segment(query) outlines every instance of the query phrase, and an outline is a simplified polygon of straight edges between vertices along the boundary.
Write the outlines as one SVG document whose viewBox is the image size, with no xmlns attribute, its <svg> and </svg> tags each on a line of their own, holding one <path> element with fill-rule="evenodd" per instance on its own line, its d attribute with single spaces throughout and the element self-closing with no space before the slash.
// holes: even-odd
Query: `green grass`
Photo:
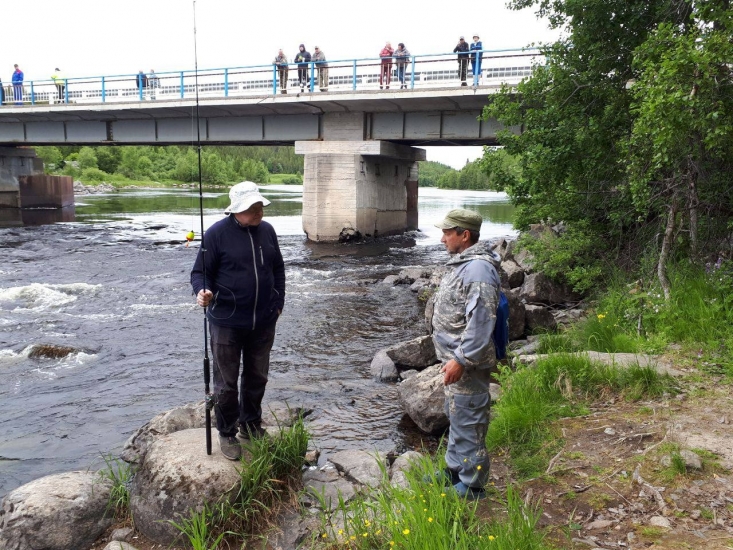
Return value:
<svg viewBox="0 0 733 550">
<path fill-rule="evenodd" d="M 212 531 L 212 526 L 214 522 L 214 514 L 210 508 L 206 506 L 201 512 L 192 513 L 190 517 L 182 519 L 180 522 L 169 522 L 175 527 L 184 535 L 193 550 L 216 550 L 219 546 L 220 542 L 227 533 L 221 533 L 215 536 Z"/>
<path fill-rule="evenodd" d="M 130 497 L 128 488 L 134 473 L 133 467 L 129 464 L 119 459 L 108 456 L 102 456 L 106 466 L 97 473 L 104 479 L 112 483 L 109 498 L 105 512 L 105 515 L 110 514 L 117 520 L 124 520 L 130 517 L 129 500 Z"/>
<path fill-rule="evenodd" d="M 302 184 L 303 180 L 302 175 L 298 174 L 270 174 L 268 183 L 273 184 Z"/>
<path fill-rule="evenodd" d="M 342 500 L 332 516 L 322 514 L 322 529 L 312 542 L 312 548 L 386 549 L 393 548 L 420 550 L 466 550 L 480 548 L 503 550 L 520 548 L 524 550 L 542 550 L 547 548 L 542 532 L 536 528 L 541 511 L 535 505 L 525 506 L 518 494 L 509 486 L 505 500 L 495 505 L 499 512 L 488 521 L 478 513 L 479 504 L 461 498 L 438 483 L 426 483 L 425 479 L 435 480 L 434 472 L 446 465 L 439 460 L 424 456 L 406 473 L 407 487 L 393 487 L 388 483 L 347 503 Z"/>
<path fill-rule="evenodd" d="M 583 355 L 565 354 L 556 354 L 540 360 L 534 366 L 520 366 L 515 372 L 503 367 L 498 375 L 504 391 L 502 397 L 494 408 L 494 417 L 490 423 L 487 438 L 487 445 L 490 451 L 506 451 L 509 455 L 511 464 L 520 478 L 535 477 L 543 473 L 549 460 L 563 444 L 551 421 L 558 418 L 583 414 L 587 411 L 587 402 L 592 399 L 612 394 L 620 395 L 629 400 L 660 396 L 664 393 L 676 393 L 675 382 L 671 377 L 657 373 L 654 369 L 635 365 L 625 368 L 594 363 Z"/>
</svg>

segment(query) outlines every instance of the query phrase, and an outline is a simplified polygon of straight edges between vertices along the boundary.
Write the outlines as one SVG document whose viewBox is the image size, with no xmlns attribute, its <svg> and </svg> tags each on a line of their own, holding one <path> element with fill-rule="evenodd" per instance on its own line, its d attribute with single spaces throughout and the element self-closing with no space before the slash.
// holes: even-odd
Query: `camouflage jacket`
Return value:
<svg viewBox="0 0 733 550">
<path fill-rule="evenodd" d="M 446 274 L 432 300 L 432 311 L 431 320 L 432 336 L 438 359 L 444 364 L 453 358 L 464 367 L 467 374 L 478 369 L 487 369 L 496 364 L 495 348 L 492 337 L 496 320 L 496 311 L 499 299 L 500 278 L 497 271 L 499 256 L 486 249 L 482 243 L 477 243 L 449 260 L 446 264 L 453 269 Z"/>
<path fill-rule="evenodd" d="M 287 68 L 288 64 L 288 60 L 286 56 L 284 54 L 280 55 L 279 55 L 274 59 L 273 64 L 277 65 L 282 68 Z"/>
</svg>

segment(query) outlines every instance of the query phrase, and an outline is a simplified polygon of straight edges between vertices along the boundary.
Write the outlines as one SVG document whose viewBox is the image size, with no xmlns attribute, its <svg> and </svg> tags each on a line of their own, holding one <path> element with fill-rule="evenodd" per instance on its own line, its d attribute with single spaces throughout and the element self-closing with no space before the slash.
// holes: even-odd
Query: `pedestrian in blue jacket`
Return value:
<svg viewBox="0 0 733 550">
<path fill-rule="evenodd" d="M 16 105 L 22 105 L 23 101 L 23 86 L 24 74 L 19 68 L 18 64 L 14 64 L 14 71 L 12 77 L 13 90 L 14 100 Z"/>
<path fill-rule="evenodd" d="M 470 51 L 475 53 L 471 53 L 471 62 L 474 85 L 477 85 L 481 76 L 482 55 L 481 50 L 484 49 L 477 33 L 473 37 L 473 41 L 470 45 Z"/>
</svg>

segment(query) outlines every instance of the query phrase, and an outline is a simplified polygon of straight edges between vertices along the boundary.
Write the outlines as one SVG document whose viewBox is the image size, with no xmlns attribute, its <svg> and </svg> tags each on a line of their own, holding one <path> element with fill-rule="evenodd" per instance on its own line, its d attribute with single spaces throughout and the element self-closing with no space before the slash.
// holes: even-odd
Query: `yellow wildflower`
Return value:
<svg viewBox="0 0 733 550">
<path fill-rule="evenodd" d="M 404 529 L 403 532 L 404 535 L 408 535 L 410 534 L 410 530 L 408 529 Z"/>
<path fill-rule="evenodd" d="M 356 536 L 352 535 L 351 537 L 350 535 L 350 540 L 356 540 Z"/>
<path fill-rule="evenodd" d="M 395 545 L 395 542 L 394 541 L 390 541 L 389 543 L 391 547 Z"/>
<path fill-rule="evenodd" d="M 370 525 L 370 524 L 369 520 L 364 520 L 365 526 L 369 527 Z"/>
<path fill-rule="evenodd" d="M 368 535 L 368 534 L 369 533 L 365 532 L 361 535 L 366 538 Z"/>
<path fill-rule="evenodd" d="M 493 535 L 489 535 L 488 538 L 491 541 L 495 540 L 495 537 Z"/>
<path fill-rule="evenodd" d="M 429 517 L 428 520 L 428 522 L 433 522 L 433 518 L 431 517 Z"/>
<path fill-rule="evenodd" d="M 323 533 L 322 535 L 322 539 L 323 537 L 324 539 L 328 537 L 327 533 Z"/>
<path fill-rule="evenodd" d="M 597 318 L 600 320 L 604 319 L 607 316 L 604 314 L 599 314 L 598 313 Z"/>
<path fill-rule="evenodd" d="M 441 493 L 441 497 L 445 497 L 446 495 L 446 493 Z"/>
<path fill-rule="evenodd" d="M 478 465 L 477 468 L 477 470 L 481 470 L 482 469 L 481 465 Z"/>
<path fill-rule="evenodd" d="M 344 532 L 343 529 L 339 529 L 338 533 L 339 535 L 343 535 Z"/>
</svg>

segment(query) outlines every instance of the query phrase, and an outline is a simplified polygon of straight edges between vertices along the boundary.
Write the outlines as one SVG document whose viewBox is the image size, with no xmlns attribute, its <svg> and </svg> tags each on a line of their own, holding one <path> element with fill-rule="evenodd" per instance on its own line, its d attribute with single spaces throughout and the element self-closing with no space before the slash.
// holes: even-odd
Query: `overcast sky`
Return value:
<svg viewBox="0 0 733 550">
<path fill-rule="evenodd" d="M 434 0 L 404 0 L 397 2 L 356 2 L 345 0 L 296 1 L 196 0 L 197 43 L 199 69 L 269 64 L 281 47 L 292 61 L 300 42 L 311 51 L 317 44 L 330 60 L 375 57 L 386 41 L 403 42 L 412 54 L 451 52 L 460 37 L 478 33 L 485 49 L 519 48 L 534 43 L 554 40 L 557 36 L 529 10 L 517 12 L 506 9 L 504 0 L 451 3 Z M 56 66 L 68 77 L 78 77 L 136 73 L 140 70 L 173 71 L 194 68 L 193 0 L 35 0 L 31 2 L 8 1 L 2 10 L 7 20 L 2 30 L 3 46 L 0 50 L 0 75 L 7 84 L 16 62 L 24 72 L 26 80 L 48 79 Z M 481 147 L 434 147 L 428 149 L 428 160 L 438 160 L 458 168 L 481 155 Z"/>
</svg>

